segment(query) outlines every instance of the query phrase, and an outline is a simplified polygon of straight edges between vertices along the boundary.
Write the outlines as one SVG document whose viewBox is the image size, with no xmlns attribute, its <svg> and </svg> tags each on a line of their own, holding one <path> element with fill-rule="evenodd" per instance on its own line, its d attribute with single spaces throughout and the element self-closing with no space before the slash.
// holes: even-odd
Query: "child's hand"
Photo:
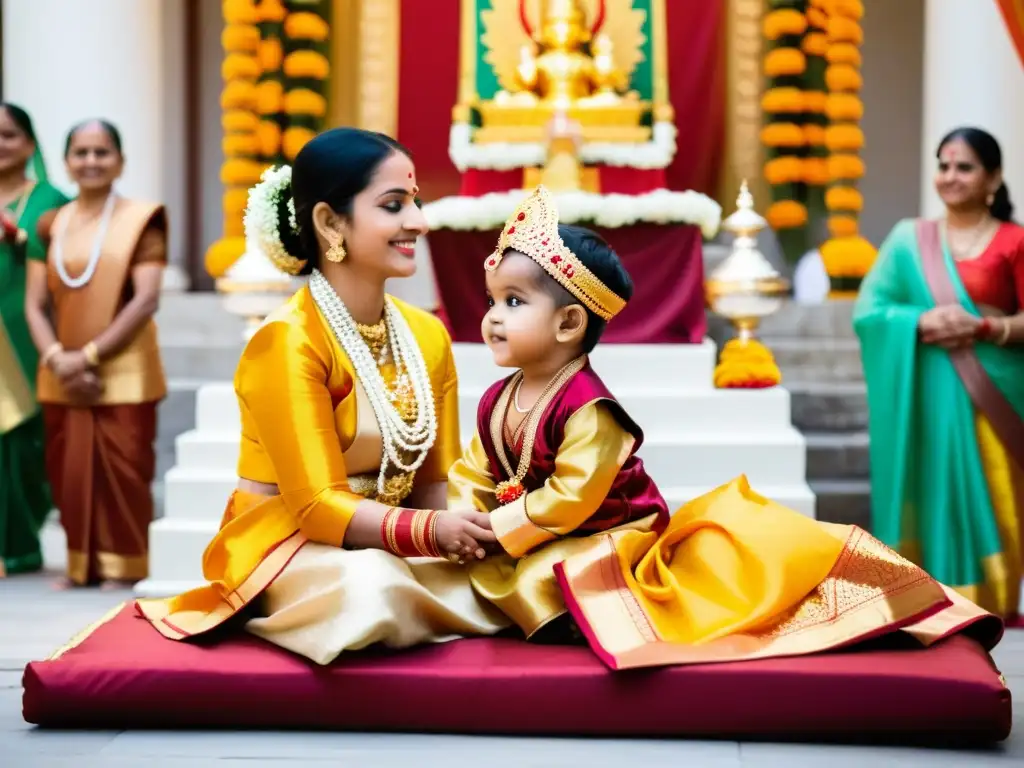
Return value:
<svg viewBox="0 0 1024 768">
<path fill-rule="evenodd" d="M 456 555 L 459 559 L 474 556 L 482 560 L 487 554 L 484 545 L 494 544 L 497 540 L 490 528 L 490 521 L 488 515 L 472 511 L 445 511 L 440 513 L 436 523 L 435 534 L 439 548 L 450 555 Z"/>
</svg>

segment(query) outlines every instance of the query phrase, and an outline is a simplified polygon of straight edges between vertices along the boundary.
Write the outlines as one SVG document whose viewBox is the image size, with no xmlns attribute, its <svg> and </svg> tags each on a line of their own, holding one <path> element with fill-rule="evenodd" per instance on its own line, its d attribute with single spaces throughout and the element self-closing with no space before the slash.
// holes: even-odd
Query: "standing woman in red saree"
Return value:
<svg viewBox="0 0 1024 768">
<path fill-rule="evenodd" d="M 49 244 L 46 263 L 30 263 L 27 278 L 26 317 L 39 354 L 38 398 L 44 409 L 47 470 L 68 542 L 67 584 L 133 583 L 148 575 L 148 526 L 153 516 L 151 485 L 155 470 L 156 409 L 167 391 L 153 318 L 158 306 L 162 273 L 166 260 L 167 221 L 162 205 L 122 198 L 113 189 L 124 163 L 119 132 L 107 122 L 91 121 L 73 128 L 65 145 L 68 172 L 79 188 L 79 197 L 39 223 L 41 238 Z"/>
<path fill-rule="evenodd" d="M 1024 521 L 1024 229 L 1012 222 L 1012 206 L 1002 176 L 1001 149 L 992 135 L 974 128 L 961 128 L 944 137 L 937 152 L 936 188 L 947 209 L 940 221 L 899 222 L 882 246 L 877 262 L 865 280 L 855 307 L 854 326 L 861 340 L 870 416 L 873 534 L 984 609 L 1012 621 L 1019 612 Z"/>
</svg>

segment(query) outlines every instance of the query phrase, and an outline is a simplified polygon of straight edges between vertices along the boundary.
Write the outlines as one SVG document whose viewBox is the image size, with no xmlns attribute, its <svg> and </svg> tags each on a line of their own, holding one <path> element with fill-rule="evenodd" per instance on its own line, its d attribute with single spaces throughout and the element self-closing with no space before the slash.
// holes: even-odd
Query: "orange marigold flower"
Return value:
<svg viewBox="0 0 1024 768">
<path fill-rule="evenodd" d="M 256 86 L 251 82 L 244 80 L 235 80 L 227 83 L 222 92 L 220 102 L 222 110 L 252 110 L 256 104 L 257 94 Z"/>
<path fill-rule="evenodd" d="M 802 127 L 806 146 L 824 146 L 826 143 L 826 131 L 825 127 L 819 125 L 809 124 Z"/>
<path fill-rule="evenodd" d="M 762 143 L 770 147 L 798 147 L 805 145 L 804 133 L 800 126 L 792 123 L 775 123 L 764 127 L 761 132 Z"/>
<path fill-rule="evenodd" d="M 826 60 L 831 64 L 846 64 L 858 68 L 862 67 L 863 61 L 863 57 L 858 47 L 850 43 L 835 43 L 830 45 L 825 55 Z"/>
<path fill-rule="evenodd" d="M 863 159 L 854 154 L 833 154 L 828 159 L 829 175 L 831 180 L 835 181 L 850 180 L 855 180 L 863 177 L 866 171 L 866 167 Z"/>
<path fill-rule="evenodd" d="M 836 122 L 845 121 L 855 122 L 861 120 L 864 114 L 864 105 L 860 98 L 853 94 L 839 93 L 829 94 L 825 103 L 825 112 L 831 120 Z"/>
<path fill-rule="evenodd" d="M 829 180 L 828 164 L 825 158 L 808 157 L 803 159 L 802 164 L 802 180 L 807 184 L 813 186 L 824 186 L 828 184 Z"/>
<path fill-rule="evenodd" d="M 259 145 L 255 134 L 249 133 L 239 133 L 237 134 L 229 134 L 223 137 L 222 142 L 222 149 L 225 157 L 253 156 L 259 155 Z"/>
<path fill-rule="evenodd" d="M 801 49 L 806 55 L 821 57 L 825 56 L 829 46 L 828 38 L 823 32 L 812 32 L 804 36 L 801 43 Z"/>
<path fill-rule="evenodd" d="M 859 71 L 854 67 L 847 65 L 830 65 L 826 70 L 826 83 L 830 91 L 860 91 L 863 85 L 863 80 Z"/>
<path fill-rule="evenodd" d="M 723 346 L 718 364 L 713 375 L 714 387 L 719 388 L 739 388 L 750 389 L 771 387 L 779 384 L 783 378 L 770 350 L 760 342 L 754 339 L 731 339 Z"/>
<path fill-rule="evenodd" d="M 806 112 L 817 114 L 823 114 L 825 111 L 828 95 L 827 93 L 818 91 L 807 91 L 803 93 L 804 103 L 804 108 Z"/>
<path fill-rule="evenodd" d="M 300 50 L 286 55 L 284 62 L 284 71 L 286 76 L 292 78 L 307 78 L 321 80 L 328 78 L 330 67 L 327 58 L 318 52 L 310 50 Z"/>
<path fill-rule="evenodd" d="M 279 153 L 281 148 L 282 134 L 281 128 L 275 121 L 269 120 L 260 121 L 257 131 L 257 136 L 260 147 L 260 153 L 262 157 L 267 158 L 273 157 Z"/>
<path fill-rule="evenodd" d="M 245 159 L 229 159 L 222 165 L 220 177 L 223 184 L 227 186 L 239 186 L 248 187 L 258 182 L 263 171 L 263 165 L 253 160 Z"/>
<path fill-rule="evenodd" d="M 221 37 L 222 47 L 226 52 L 245 53 L 254 53 L 260 41 L 260 33 L 258 27 L 250 25 L 238 24 L 227 24 L 224 29 Z"/>
<path fill-rule="evenodd" d="M 231 109 L 224 112 L 221 119 L 222 128 L 225 133 L 242 133 L 251 132 L 255 130 L 258 123 L 258 118 L 251 110 L 241 110 Z"/>
<path fill-rule="evenodd" d="M 281 23 L 286 17 L 288 12 L 281 0 L 261 0 L 257 10 L 258 17 L 261 22 L 272 23 Z"/>
<path fill-rule="evenodd" d="M 798 182 L 802 180 L 803 165 L 800 158 L 791 156 L 782 156 L 769 160 L 764 167 L 764 179 L 773 186 L 778 185 Z"/>
<path fill-rule="evenodd" d="M 283 48 L 280 40 L 276 38 L 267 38 L 260 42 L 258 53 L 258 57 L 264 72 L 275 72 L 280 69 L 283 61 Z"/>
<path fill-rule="evenodd" d="M 831 0 L 830 13 L 839 16 L 843 16 L 859 22 L 864 16 L 865 10 L 862 0 Z"/>
<path fill-rule="evenodd" d="M 769 88 L 762 98 L 761 106 L 763 111 L 770 114 L 801 113 L 805 110 L 804 94 L 800 89 L 793 87 Z"/>
<path fill-rule="evenodd" d="M 222 14 L 224 21 L 228 24 L 236 24 L 253 25 L 258 22 L 258 18 L 255 6 L 253 0 L 223 0 L 222 7 Z"/>
<path fill-rule="evenodd" d="M 770 77 L 775 77 L 791 75 L 801 75 L 806 69 L 806 56 L 796 48 L 776 48 L 768 53 L 765 58 L 764 65 L 765 74 Z"/>
<path fill-rule="evenodd" d="M 836 186 L 830 188 L 826 193 L 825 200 L 826 206 L 830 211 L 860 212 L 863 208 L 863 197 L 859 190 L 853 187 Z"/>
<path fill-rule="evenodd" d="M 831 237 L 836 238 L 852 237 L 858 233 L 858 221 L 856 217 L 847 215 L 833 215 L 828 218 L 828 229 Z"/>
<path fill-rule="evenodd" d="M 284 92 L 282 84 L 276 81 L 269 80 L 259 84 L 258 89 L 258 93 L 257 110 L 260 115 L 268 115 L 275 114 L 282 111 Z"/>
<path fill-rule="evenodd" d="M 791 36 L 802 35 L 807 27 L 807 19 L 800 11 L 793 9 L 779 9 L 766 14 L 763 21 L 763 30 L 765 38 L 769 40 L 776 40 L 784 36 Z"/>
<path fill-rule="evenodd" d="M 772 228 L 776 230 L 802 227 L 808 222 L 808 213 L 806 207 L 797 201 L 784 200 L 773 203 L 766 212 L 766 218 Z"/>
<path fill-rule="evenodd" d="M 248 188 L 237 187 L 230 188 L 225 192 L 223 200 L 223 211 L 226 216 L 242 216 L 248 204 Z"/>
<path fill-rule="evenodd" d="M 283 153 L 287 159 L 293 160 L 304 146 L 317 135 L 315 132 L 306 128 L 296 127 L 289 127 L 284 133 L 282 140 L 282 145 Z"/>
<path fill-rule="evenodd" d="M 284 24 L 284 30 L 287 37 L 294 40 L 308 40 L 318 42 L 326 41 L 330 33 L 330 26 L 325 20 L 315 13 L 305 12 L 292 12 L 286 18 Z"/>
<path fill-rule="evenodd" d="M 877 251 L 873 245 L 863 237 L 855 235 L 846 237 L 839 237 L 825 242 L 820 249 L 821 258 L 827 273 L 832 277 L 864 277 L 868 272 L 876 259 Z"/>
<path fill-rule="evenodd" d="M 831 43 L 852 43 L 859 46 L 863 44 L 864 38 L 863 29 L 858 22 L 845 17 L 833 15 L 829 17 L 827 29 L 828 38 Z"/>
<path fill-rule="evenodd" d="M 813 7 L 809 7 L 806 12 L 807 21 L 810 27 L 820 30 L 825 30 L 827 27 L 828 17 L 824 11 L 818 8 Z"/>
<path fill-rule="evenodd" d="M 216 279 L 223 276 L 234 263 L 239 259 L 246 249 L 246 242 L 244 237 L 223 238 L 212 245 L 205 254 L 205 267 L 209 275 Z"/>
<path fill-rule="evenodd" d="M 833 152 L 850 152 L 859 150 L 863 148 L 865 141 L 864 133 L 860 127 L 855 125 L 833 125 L 826 128 L 825 145 Z"/>
<path fill-rule="evenodd" d="M 323 96 L 309 89 L 296 89 L 285 94 L 284 101 L 284 111 L 291 115 L 307 115 L 315 117 L 322 117 L 326 115 L 327 109 L 327 101 Z"/>
<path fill-rule="evenodd" d="M 223 59 L 221 70 L 224 81 L 230 81 L 246 79 L 255 81 L 261 73 L 261 67 L 256 57 L 240 53 L 230 53 Z"/>
</svg>

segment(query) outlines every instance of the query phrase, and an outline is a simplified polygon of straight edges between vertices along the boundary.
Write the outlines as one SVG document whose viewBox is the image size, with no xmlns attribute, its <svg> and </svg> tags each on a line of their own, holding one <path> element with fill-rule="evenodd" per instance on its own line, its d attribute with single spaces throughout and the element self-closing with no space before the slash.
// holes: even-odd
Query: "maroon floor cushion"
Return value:
<svg viewBox="0 0 1024 768">
<path fill-rule="evenodd" d="M 24 717 L 28 722 L 47 727 L 134 728 L 241 728 L 371 730 L 483 734 L 715 737 L 762 739 L 995 742 L 1007 738 L 1011 725 L 1011 696 L 988 654 L 971 639 L 957 636 L 925 650 L 919 647 L 874 647 L 805 657 L 621 672 L 611 672 L 585 647 L 531 645 L 513 638 L 471 639 L 406 651 L 354 653 L 323 669 L 242 632 L 221 635 L 216 643 L 181 643 L 164 639 L 128 607 L 55 659 L 28 664 L 24 677 Z"/>
</svg>

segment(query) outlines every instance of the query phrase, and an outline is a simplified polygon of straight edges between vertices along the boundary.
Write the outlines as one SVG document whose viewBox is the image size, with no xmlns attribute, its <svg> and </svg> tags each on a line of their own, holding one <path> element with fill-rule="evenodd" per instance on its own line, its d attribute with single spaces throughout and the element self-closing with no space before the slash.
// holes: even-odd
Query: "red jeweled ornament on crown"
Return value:
<svg viewBox="0 0 1024 768">
<path fill-rule="evenodd" d="M 498 484 L 495 490 L 495 496 L 498 502 L 502 505 L 512 503 L 522 496 L 525 492 L 525 488 L 519 481 L 512 479 Z"/>
</svg>

